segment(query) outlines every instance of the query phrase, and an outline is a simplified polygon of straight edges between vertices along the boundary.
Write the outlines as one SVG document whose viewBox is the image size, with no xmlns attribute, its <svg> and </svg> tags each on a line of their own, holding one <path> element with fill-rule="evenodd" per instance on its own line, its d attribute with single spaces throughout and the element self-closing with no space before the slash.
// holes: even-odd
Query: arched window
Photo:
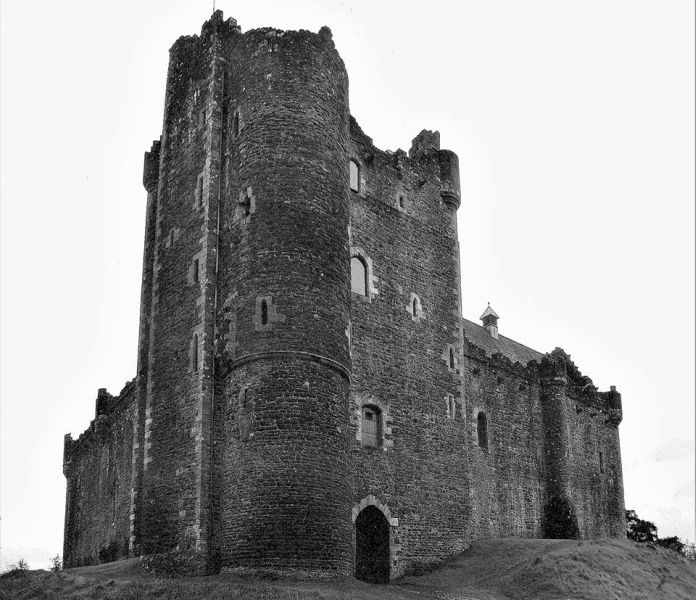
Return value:
<svg viewBox="0 0 696 600">
<path fill-rule="evenodd" d="M 362 408 L 362 426 L 361 430 L 362 440 L 362 445 L 369 447 L 377 447 L 381 445 L 382 435 L 382 416 L 381 411 L 378 407 L 371 405 L 364 405 Z"/>
<path fill-rule="evenodd" d="M 364 296 L 367 296 L 367 267 L 364 261 L 358 256 L 351 257 L 351 292 Z"/>
<path fill-rule="evenodd" d="M 449 365 L 451 369 L 455 369 L 455 360 L 454 349 L 450 346 L 449 353 Z"/>
<path fill-rule="evenodd" d="M 478 445 L 485 450 L 489 449 L 488 448 L 487 421 L 486 413 L 482 412 L 479 412 L 477 418 Z"/>
<path fill-rule="evenodd" d="M 261 302 L 261 324 L 265 326 L 268 322 L 268 306 L 267 302 L 264 298 Z"/>
<path fill-rule="evenodd" d="M 199 342 L 198 335 L 194 334 L 193 338 L 192 351 L 192 370 L 197 373 L 199 366 Z"/>
<path fill-rule="evenodd" d="M 418 305 L 417 298 L 414 297 L 412 303 L 412 314 L 414 317 L 418 316 Z"/>
<path fill-rule="evenodd" d="M 352 191 L 359 192 L 360 176 L 360 171 L 358 163 L 353 160 L 350 160 L 350 167 L 349 165 L 350 173 L 350 188 Z"/>
</svg>

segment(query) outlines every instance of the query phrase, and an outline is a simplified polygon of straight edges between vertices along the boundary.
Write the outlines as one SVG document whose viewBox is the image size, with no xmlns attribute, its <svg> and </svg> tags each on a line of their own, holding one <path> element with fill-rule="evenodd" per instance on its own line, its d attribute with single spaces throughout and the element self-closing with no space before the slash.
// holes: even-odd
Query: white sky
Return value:
<svg viewBox="0 0 696 600">
<path fill-rule="evenodd" d="M 694 539 L 694 9 L 693 0 L 507 1 L 238 1 L 218 0 L 217 7 L 238 20 L 244 31 L 261 26 L 318 31 L 326 23 L 349 72 L 351 112 L 380 148 L 409 150 L 411 139 L 423 128 L 440 130 L 443 146 L 459 153 L 462 180 L 462 205 L 459 211 L 464 316 L 476 321 L 489 300 L 500 315 L 500 332 L 542 352 L 561 345 L 603 391 L 613 384 L 622 392 L 625 418 L 621 428 L 626 505 L 657 525 L 660 535 Z M 99 386 L 116 393 L 135 375 L 141 267 L 146 194 L 141 184 L 143 153 L 160 134 L 169 46 L 181 35 L 197 33 L 212 11 L 212 1 L 152 0 L 90 1 L 3 0 L 1 11 L 1 351 L 1 567 L 21 554 L 37 567 L 62 550 L 65 481 L 61 471 L 63 434 L 76 436 L 88 426 Z"/>
</svg>

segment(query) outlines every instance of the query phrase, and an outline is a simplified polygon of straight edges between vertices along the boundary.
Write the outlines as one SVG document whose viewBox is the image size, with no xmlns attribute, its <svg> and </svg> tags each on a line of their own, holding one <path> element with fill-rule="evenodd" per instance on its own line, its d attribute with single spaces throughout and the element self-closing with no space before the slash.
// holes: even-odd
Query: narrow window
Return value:
<svg viewBox="0 0 696 600">
<path fill-rule="evenodd" d="M 268 306 L 267 302 L 264 298 L 261 303 L 261 324 L 265 326 L 268 322 Z"/>
<path fill-rule="evenodd" d="M 239 126 L 239 112 L 237 109 L 234 113 L 233 120 L 233 135 L 235 138 L 238 137 L 240 129 Z"/>
<path fill-rule="evenodd" d="M 195 191 L 195 204 L 198 208 L 202 207 L 203 203 L 203 182 L 204 174 L 200 173 L 197 179 Z"/>
<path fill-rule="evenodd" d="M 381 413 L 380 409 L 374 406 L 368 405 L 362 406 L 362 445 L 368 447 L 377 447 L 381 445 L 382 432 Z"/>
<path fill-rule="evenodd" d="M 450 347 L 449 352 L 449 365 L 451 369 L 455 369 L 455 362 L 454 351 L 452 347 Z"/>
<path fill-rule="evenodd" d="M 352 191 L 359 192 L 359 182 L 360 170 L 358 165 L 356 161 L 350 160 L 350 188 Z"/>
<path fill-rule="evenodd" d="M 600 451 L 599 454 L 599 463 L 600 473 L 603 474 L 604 474 L 605 470 L 604 467 L 604 463 L 603 452 Z"/>
<path fill-rule="evenodd" d="M 405 205 L 404 198 L 404 196 L 399 196 L 399 207 L 400 209 L 404 209 Z"/>
<path fill-rule="evenodd" d="M 451 418 L 454 419 L 456 418 L 456 401 L 454 397 L 450 395 L 449 399 L 449 403 L 450 413 Z"/>
<path fill-rule="evenodd" d="M 351 258 L 351 291 L 359 295 L 367 296 L 367 268 L 365 262 L 359 257 L 355 256 Z"/>
<path fill-rule="evenodd" d="M 201 110 L 199 113 L 199 127 L 203 127 L 205 123 L 206 117 L 205 110 Z"/>
<path fill-rule="evenodd" d="M 192 359 L 192 368 L 194 372 L 197 372 L 199 367 L 199 348 L 198 335 L 194 334 L 193 338 Z"/>
<path fill-rule="evenodd" d="M 169 241 L 169 245 L 170 247 L 174 245 L 175 239 L 175 231 L 173 228 L 170 232 Z"/>
<path fill-rule="evenodd" d="M 479 412 L 477 418 L 478 445 L 485 450 L 489 449 L 488 448 L 487 423 L 487 418 L 484 412 Z"/>
<path fill-rule="evenodd" d="M 418 316 L 418 305 L 417 300 L 415 297 L 412 302 L 412 313 L 414 317 Z"/>
<path fill-rule="evenodd" d="M 199 261 L 200 260 L 196 259 L 193 262 L 193 271 L 192 276 L 194 284 L 199 282 Z"/>
</svg>

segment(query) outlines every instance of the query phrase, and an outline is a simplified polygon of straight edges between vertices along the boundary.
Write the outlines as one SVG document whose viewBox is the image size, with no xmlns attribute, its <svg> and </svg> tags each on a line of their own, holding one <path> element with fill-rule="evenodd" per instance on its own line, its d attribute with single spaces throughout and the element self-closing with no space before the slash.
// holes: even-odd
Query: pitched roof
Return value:
<svg viewBox="0 0 696 600">
<path fill-rule="evenodd" d="M 492 337 L 484 327 L 473 322 L 463 318 L 462 320 L 465 337 L 472 343 L 485 351 L 487 356 L 491 356 L 495 353 L 499 353 L 506 357 L 512 362 L 518 362 L 525 365 L 532 360 L 540 361 L 544 354 L 532 349 L 504 336 L 499 335 L 497 339 Z"/>
<path fill-rule="evenodd" d="M 491 315 L 496 318 L 499 318 L 499 315 L 491 308 L 490 303 L 489 303 L 485 311 L 481 316 L 480 319 L 484 319 L 486 316 Z"/>
</svg>

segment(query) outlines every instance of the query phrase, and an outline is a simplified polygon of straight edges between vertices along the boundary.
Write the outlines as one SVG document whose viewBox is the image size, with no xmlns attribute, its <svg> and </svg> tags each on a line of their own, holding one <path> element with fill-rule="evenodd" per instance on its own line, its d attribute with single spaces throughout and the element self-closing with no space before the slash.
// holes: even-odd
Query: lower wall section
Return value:
<svg viewBox="0 0 696 600">
<path fill-rule="evenodd" d="M 102 390 L 97 401 L 97 416 L 88 429 L 75 441 L 66 435 L 64 454 L 64 471 L 67 481 L 66 508 L 63 560 L 64 567 L 68 568 L 111 561 L 128 556 L 132 445 L 133 425 L 133 406 L 134 386 L 131 381 L 117 397 L 110 396 Z"/>
<path fill-rule="evenodd" d="M 214 540 L 224 568 L 259 568 L 279 571 L 348 573 L 350 564 L 351 506 L 348 492 L 347 413 L 348 383 L 344 376 L 328 366 L 288 356 L 283 358 L 261 359 L 237 367 L 230 375 L 224 395 L 224 416 L 220 421 L 221 452 L 216 461 L 220 469 L 220 524 Z"/>
</svg>

